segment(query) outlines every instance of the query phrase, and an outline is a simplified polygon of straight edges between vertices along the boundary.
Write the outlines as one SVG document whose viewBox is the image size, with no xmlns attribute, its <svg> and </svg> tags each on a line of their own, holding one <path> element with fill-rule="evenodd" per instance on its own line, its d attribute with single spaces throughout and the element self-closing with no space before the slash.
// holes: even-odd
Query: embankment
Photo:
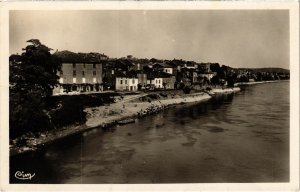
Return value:
<svg viewBox="0 0 300 192">
<path fill-rule="evenodd" d="M 79 134 L 91 129 L 102 127 L 106 127 L 117 124 L 118 121 L 133 118 L 138 118 L 149 114 L 158 112 L 167 108 L 173 105 L 204 101 L 209 100 L 213 94 L 225 94 L 239 91 L 239 88 L 228 88 L 226 89 L 214 89 L 207 93 L 202 92 L 200 93 L 185 94 L 176 92 L 169 92 L 165 93 L 163 92 L 133 95 L 127 95 L 120 97 L 119 96 L 115 97 L 115 103 L 94 107 L 87 107 L 83 109 L 83 113 L 86 114 L 86 122 L 83 124 L 74 124 L 63 128 L 45 132 L 36 137 L 28 137 L 23 145 L 10 144 L 10 155 L 13 155 L 38 150 L 41 146 L 49 144 L 73 135 Z"/>
<path fill-rule="evenodd" d="M 114 123 L 117 121 L 122 120 L 128 118 L 133 118 L 141 116 L 160 111 L 171 105 L 174 105 L 183 103 L 198 102 L 212 98 L 206 93 L 199 93 L 189 94 L 185 96 L 181 96 L 176 94 L 172 95 L 173 94 L 168 94 L 165 98 L 159 94 L 153 93 L 152 94 L 142 95 L 138 98 L 124 102 L 119 102 L 112 104 L 109 106 L 102 106 L 94 108 L 86 108 L 85 111 L 88 115 L 86 125 L 88 127 L 92 127 L 103 126 Z"/>
</svg>

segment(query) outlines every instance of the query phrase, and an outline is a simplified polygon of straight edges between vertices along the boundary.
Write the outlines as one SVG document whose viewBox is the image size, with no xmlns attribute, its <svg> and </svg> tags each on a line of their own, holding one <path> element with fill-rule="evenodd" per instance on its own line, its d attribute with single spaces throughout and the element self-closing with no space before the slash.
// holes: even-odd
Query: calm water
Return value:
<svg viewBox="0 0 300 192">
<path fill-rule="evenodd" d="M 242 91 L 234 95 L 230 95 L 214 98 L 205 103 L 181 105 L 158 114 L 139 119 L 137 123 L 118 127 L 112 132 L 105 132 L 100 129 L 91 131 L 82 135 L 51 146 L 42 152 L 11 159 L 11 182 L 20 182 L 12 178 L 13 174 L 18 170 L 37 174 L 30 182 L 37 183 L 174 183 L 229 182 L 289 182 L 289 82 L 275 83 L 245 86 Z"/>
</svg>

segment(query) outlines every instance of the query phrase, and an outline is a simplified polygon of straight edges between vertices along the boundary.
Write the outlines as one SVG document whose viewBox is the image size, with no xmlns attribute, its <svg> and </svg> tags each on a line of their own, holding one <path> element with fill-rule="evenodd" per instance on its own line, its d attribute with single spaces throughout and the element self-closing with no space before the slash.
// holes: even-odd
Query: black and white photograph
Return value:
<svg viewBox="0 0 300 192">
<path fill-rule="evenodd" d="M 294 37 L 291 32 L 300 26 L 291 22 L 294 18 L 289 8 L 229 9 L 176 8 L 157 8 L 141 6 L 136 2 L 134 8 L 124 8 L 56 9 L 21 8 L 8 10 L 8 46 L 6 63 L 0 63 L 7 68 L 7 123 L 0 126 L 7 131 L 7 185 L 24 186 L 38 184 L 122 184 L 181 184 L 286 184 L 292 190 L 299 190 L 299 184 L 294 177 L 299 175 L 298 165 L 299 155 L 295 153 L 299 143 L 298 120 L 291 108 L 299 109 L 299 102 L 291 100 L 294 91 L 299 91 L 299 82 L 293 83 L 296 78 L 299 62 L 290 57 L 295 53 L 292 41 Z M 297 92 L 294 98 L 299 99 Z"/>
</svg>

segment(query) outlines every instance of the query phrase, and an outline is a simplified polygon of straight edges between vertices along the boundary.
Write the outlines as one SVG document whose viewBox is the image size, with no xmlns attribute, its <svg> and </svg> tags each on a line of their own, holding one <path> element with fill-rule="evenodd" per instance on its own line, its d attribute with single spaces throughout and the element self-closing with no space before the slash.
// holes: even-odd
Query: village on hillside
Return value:
<svg viewBox="0 0 300 192">
<path fill-rule="evenodd" d="M 263 70 L 240 69 L 234 68 L 216 63 L 199 63 L 192 61 L 187 61 L 180 59 L 167 60 L 151 59 L 139 59 L 129 55 L 126 57 L 115 59 L 99 53 L 75 53 L 68 51 L 56 51 L 54 54 L 60 59 L 62 64 L 61 69 L 58 73 L 60 86 L 54 89 L 54 94 L 67 94 L 85 92 L 100 92 L 105 90 L 126 91 L 135 91 L 142 90 L 146 91 L 157 90 L 189 89 L 200 90 L 208 86 L 221 86 L 234 87 L 233 83 L 289 79 L 289 73 L 282 71 L 267 72 Z"/>
</svg>

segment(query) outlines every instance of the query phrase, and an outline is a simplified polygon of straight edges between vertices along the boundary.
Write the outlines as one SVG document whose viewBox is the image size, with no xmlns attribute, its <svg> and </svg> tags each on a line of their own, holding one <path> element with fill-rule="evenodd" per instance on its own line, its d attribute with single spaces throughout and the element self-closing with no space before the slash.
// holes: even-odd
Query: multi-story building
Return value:
<svg viewBox="0 0 300 192">
<path fill-rule="evenodd" d="M 138 79 L 134 77 L 129 77 L 123 76 L 125 77 L 116 77 L 116 85 L 115 83 L 116 87 L 115 90 L 120 91 L 137 91 L 138 89 Z"/>
<path fill-rule="evenodd" d="M 90 54 L 86 54 L 80 53 L 78 54 L 66 51 L 62 52 L 55 53 L 61 60 L 62 64 L 61 69 L 58 73 L 59 78 L 60 77 L 59 81 L 60 85 L 53 90 L 53 94 L 59 94 L 73 92 L 78 92 L 76 93 L 85 92 L 98 92 L 103 90 L 102 83 L 102 67 L 104 59 L 99 54 L 98 57 L 94 57 L 95 55 Z M 103 56 L 105 59 L 104 55 Z"/>
<path fill-rule="evenodd" d="M 138 84 L 139 82 L 137 76 L 136 78 L 136 74 L 130 73 L 124 73 L 117 71 L 115 74 L 116 79 L 115 86 L 115 90 L 118 91 L 137 91 L 138 89 Z"/>
</svg>

